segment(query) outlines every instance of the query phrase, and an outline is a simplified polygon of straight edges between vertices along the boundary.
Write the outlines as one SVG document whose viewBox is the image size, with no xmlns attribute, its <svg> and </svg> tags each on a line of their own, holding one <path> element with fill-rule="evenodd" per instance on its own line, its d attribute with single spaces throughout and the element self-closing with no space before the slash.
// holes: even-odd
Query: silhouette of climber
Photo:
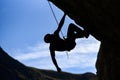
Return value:
<svg viewBox="0 0 120 80">
<path fill-rule="evenodd" d="M 52 60 L 54 64 L 57 69 L 58 72 L 61 72 L 61 69 L 59 67 L 55 58 L 55 51 L 69 51 L 73 49 L 76 45 L 75 39 L 76 40 L 78 38 L 86 37 L 86 39 L 89 35 L 90 34 L 85 34 L 87 33 L 83 30 L 82 30 L 75 25 L 71 23 L 68 28 L 67 37 L 66 39 L 61 39 L 59 35 L 61 29 L 64 23 L 65 18 L 66 14 L 65 13 L 61 20 L 58 26 L 57 30 L 54 30 L 56 31 L 52 34 L 46 34 L 44 38 L 44 40 L 46 43 L 50 43 L 50 47 L 49 47 Z"/>
</svg>

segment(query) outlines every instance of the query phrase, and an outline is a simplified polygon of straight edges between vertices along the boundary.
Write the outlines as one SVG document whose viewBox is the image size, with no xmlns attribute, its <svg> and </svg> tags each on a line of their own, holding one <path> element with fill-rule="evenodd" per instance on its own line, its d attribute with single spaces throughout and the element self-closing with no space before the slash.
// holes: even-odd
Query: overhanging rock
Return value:
<svg viewBox="0 0 120 80">
<path fill-rule="evenodd" d="M 120 1 L 118 0 L 48 0 L 52 2 L 59 8 L 63 11 L 72 19 L 79 25 L 82 27 L 98 40 L 102 42 L 101 43 L 100 49 L 98 55 L 96 66 L 98 78 L 98 80 L 115 80 L 119 79 L 120 75 L 120 39 L 120 5 Z"/>
<path fill-rule="evenodd" d="M 115 41 L 120 41 L 120 25 L 119 23 L 120 13 L 119 9 L 120 10 L 119 0 L 49 0 L 52 2 L 63 11 L 68 14 L 68 16 L 72 19 L 79 25 L 89 31 L 91 35 L 92 35 L 97 39 L 101 41 L 105 39 L 111 39 Z"/>
</svg>

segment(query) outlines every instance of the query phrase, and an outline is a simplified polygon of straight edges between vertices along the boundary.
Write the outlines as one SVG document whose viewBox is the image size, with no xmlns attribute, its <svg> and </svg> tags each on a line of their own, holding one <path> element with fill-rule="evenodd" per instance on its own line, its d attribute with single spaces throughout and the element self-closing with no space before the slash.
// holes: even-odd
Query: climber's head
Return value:
<svg viewBox="0 0 120 80">
<path fill-rule="evenodd" d="M 44 40 L 46 43 L 50 43 L 52 38 L 52 34 L 46 34 L 44 38 Z"/>
</svg>

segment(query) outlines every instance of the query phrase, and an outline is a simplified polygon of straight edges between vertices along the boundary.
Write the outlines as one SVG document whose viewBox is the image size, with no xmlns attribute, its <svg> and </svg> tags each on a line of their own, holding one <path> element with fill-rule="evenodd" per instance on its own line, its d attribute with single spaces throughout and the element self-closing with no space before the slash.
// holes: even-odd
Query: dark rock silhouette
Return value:
<svg viewBox="0 0 120 80">
<path fill-rule="evenodd" d="M 119 71 L 120 65 L 120 46 L 119 48 L 120 42 L 120 26 L 119 22 L 120 16 L 120 1 L 118 0 L 48 0 L 52 2 L 56 5 L 56 6 L 62 10 L 72 19 L 79 25 L 82 27 L 98 40 L 101 41 L 101 44 L 96 65 L 97 70 L 98 80 L 115 80 L 119 79 L 120 73 L 120 69 Z"/>
<path fill-rule="evenodd" d="M 59 73 L 54 71 L 46 70 L 39 69 L 31 67 L 26 66 L 18 61 L 9 56 L 1 47 L 0 49 L 0 80 L 97 80 L 96 77 L 96 75 L 92 73 L 78 74 L 74 74 L 63 72 Z"/>
<path fill-rule="evenodd" d="M 31 69 L 27 67 L 23 64 L 9 56 L 7 53 L 2 50 L 2 48 L 0 48 L 0 80 L 39 80 L 40 77 L 42 79 L 41 73 L 35 72 Z M 39 77 L 35 79 L 35 76 L 37 76 Z"/>
</svg>

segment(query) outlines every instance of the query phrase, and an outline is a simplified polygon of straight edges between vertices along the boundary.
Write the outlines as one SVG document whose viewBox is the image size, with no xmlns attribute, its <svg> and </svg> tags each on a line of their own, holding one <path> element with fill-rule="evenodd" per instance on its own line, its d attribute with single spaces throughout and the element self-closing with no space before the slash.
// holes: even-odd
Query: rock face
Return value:
<svg viewBox="0 0 120 80">
<path fill-rule="evenodd" d="M 98 80 L 115 80 L 119 79 L 120 73 L 120 69 L 119 71 L 120 65 L 120 30 L 120 26 L 119 22 L 120 16 L 120 1 L 118 0 L 48 0 L 52 2 L 59 8 L 63 11 L 72 19 L 79 25 L 84 28 L 87 32 L 93 36 L 98 40 L 101 41 L 101 44 L 96 65 L 97 72 L 98 78 Z"/>
<path fill-rule="evenodd" d="M 92 73 L 78 74 L 74 74 L 63 72 L 59 73 L 54 71 L 47 70 L 43 70 L 39 69 L 26 66 L 18 61 L 9 56 L 1 47 L 0 49 L 0 80 L 97 80 L 97 79 L 96 75 Z"/>
<path fill-rule="evenodd" d="M 11 57 L 4 51 L 2 50 L 4 49 L 0 48 L 0 80 L 48 80 L 43 76 L 40 74 L 42 73 L 36 72 L 33 70 L 29 68 L 23 64 L 16 60 Z"/>
</svg>

